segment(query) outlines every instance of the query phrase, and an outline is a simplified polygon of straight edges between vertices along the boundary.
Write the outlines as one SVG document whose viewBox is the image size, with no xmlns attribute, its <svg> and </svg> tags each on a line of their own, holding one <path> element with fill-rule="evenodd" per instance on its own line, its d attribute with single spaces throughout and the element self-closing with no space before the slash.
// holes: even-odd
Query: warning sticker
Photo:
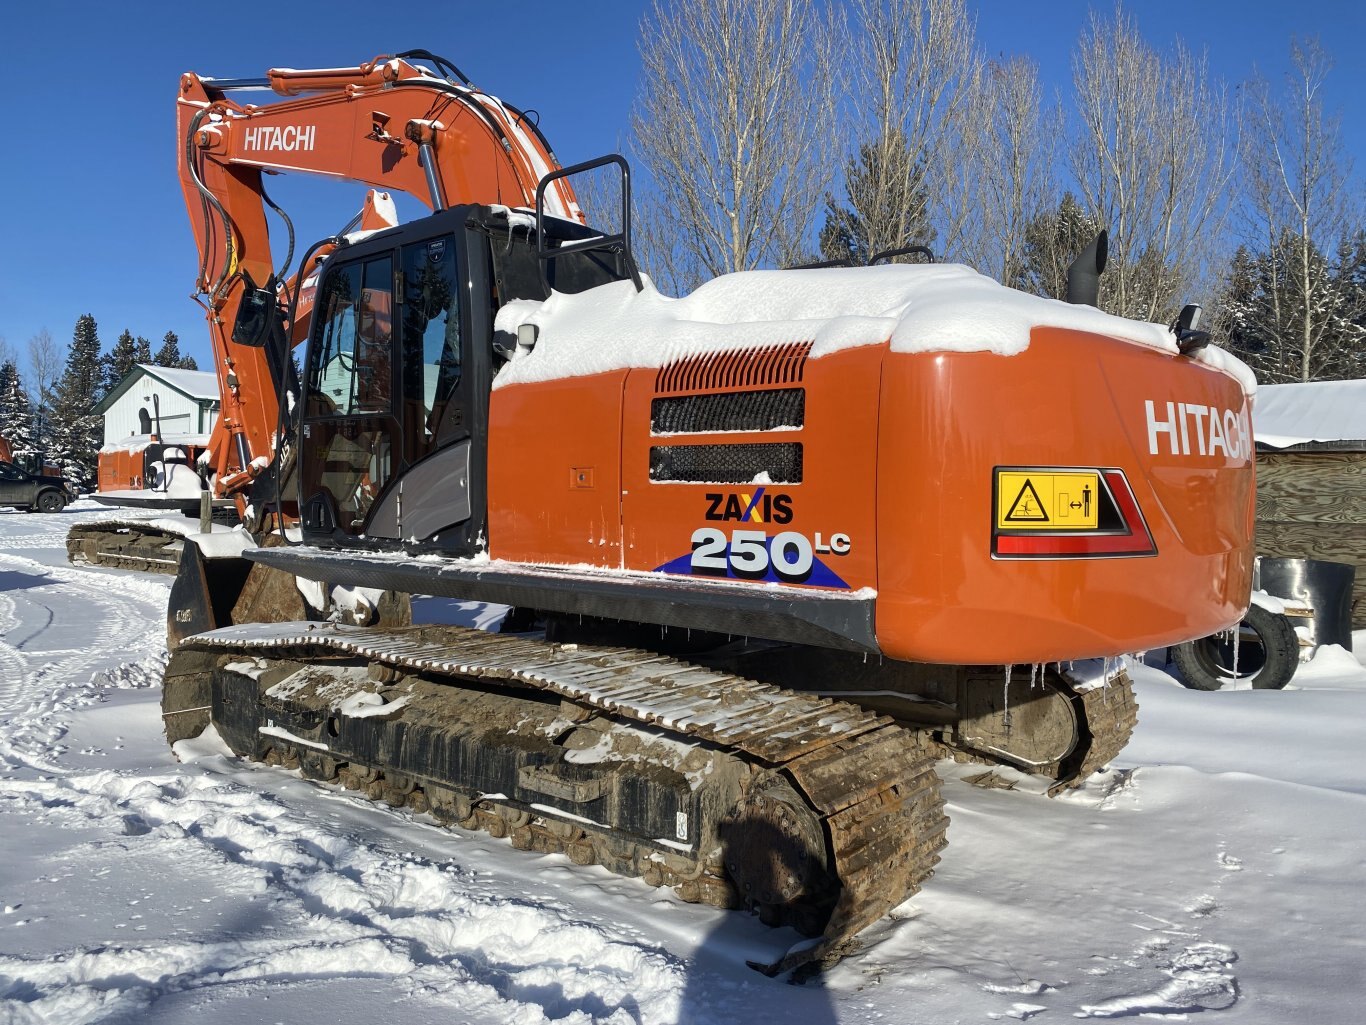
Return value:
<svg viewBox="0 0 1366 1025">
<path fill-rule="evenodd" d="M 1052 529 L 1097 529 L 1099 524 L 1098 502 L 1099 476 L 1098 472 L 1041 470 L 996 470 L 996 528 L 1004 530 Z"/>
</svg>

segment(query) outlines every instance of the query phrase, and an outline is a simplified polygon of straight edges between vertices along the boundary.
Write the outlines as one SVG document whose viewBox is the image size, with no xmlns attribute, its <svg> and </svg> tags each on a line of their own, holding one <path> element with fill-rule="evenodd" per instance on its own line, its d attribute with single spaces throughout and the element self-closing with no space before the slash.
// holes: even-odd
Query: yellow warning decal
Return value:
<svg viewBox="0 0 1366 1025">
<path fill-rule="evenodd" d="M 996 527 L 1003 530 L 1058 529 L 1082 530 L 1098 528 L 1098 496 L 1100 481 L 1098 472 L 1076 471 L 997 469 L 996 474 Z"/>
</svg>

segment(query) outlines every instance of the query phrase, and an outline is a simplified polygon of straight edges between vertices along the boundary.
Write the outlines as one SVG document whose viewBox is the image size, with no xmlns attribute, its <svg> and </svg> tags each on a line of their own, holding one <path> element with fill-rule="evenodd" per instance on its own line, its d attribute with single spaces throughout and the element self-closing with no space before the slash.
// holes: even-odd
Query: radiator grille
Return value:
<svg viewBox="0 0 1366 1025">
<path fill-rule="evenodd" d="M 787 385 L 801 383 L 805 364 L 813 343 L 801 342 L 695 356 L 671 362 L 657 372 L 656 393 L 746 389 L 767 385 Z"/>
<path fill-rule="evenodd" d="M 753 482 L 760 474 L 767 474 L 767 482 L 777 484 L 796 484 L 802 481 L 803 459 L 802 445 L 798 443 L 756 443 L 748 444 L 657 446 L 650 449 L 650 479 L 654 482 L 681 482 L 727 484 L 744 484 Z"/>
<path fill-rule="evenodd" d="M 651 411 L 651 429 L 654 434 L 741 431 L 767 431 L 782 427 L 798 428 L 804 425 L 805 395 L 804 389 L 796 388 L 659 398 L 653 399 Z"/>
</svg>

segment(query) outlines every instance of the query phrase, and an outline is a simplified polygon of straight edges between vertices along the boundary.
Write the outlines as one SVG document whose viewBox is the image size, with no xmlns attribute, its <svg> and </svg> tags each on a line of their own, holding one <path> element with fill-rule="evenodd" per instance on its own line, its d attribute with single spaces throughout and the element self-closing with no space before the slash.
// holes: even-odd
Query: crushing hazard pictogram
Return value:
<svg viewBox="0 0 1366 1025">
<path fill-rule="evenodd" d="M 997 468 L 995 472 L 995 527 L 1003 531 L 1099 530 L 1099 495 L 1101 487 L 1099 471 L 1062 468 Z"/>
<path fill-rule="evenodd" d="M 1049 521 L 1049 516 L 1040 497 L 1031 480 L 1027 477 L 1003 519 L 1007 523 L 1045 523 Z"/>
</svg>

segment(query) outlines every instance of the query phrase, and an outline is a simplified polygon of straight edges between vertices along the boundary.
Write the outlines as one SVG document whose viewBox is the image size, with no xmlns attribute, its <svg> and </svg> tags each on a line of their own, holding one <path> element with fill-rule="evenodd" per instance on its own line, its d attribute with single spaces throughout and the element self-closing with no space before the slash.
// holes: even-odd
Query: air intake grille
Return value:
<svg viewBox="0 0 1366 1025">
<path fill-rule="evenodd" d="M 804 424 L 805 394 L 803 389 L 795 388 L 658 398 L 652 402 L 651 431 L 656 434 L 743 431 L 767 431 L 782 427 L 800 428 Z"/>
<path fill-rule="evenodd" d="M 650 449 L 650 479 L 654 482 L 681 482 L 727 484 L 750 484 L 761 474 L 767 474 L 767 482 L 778 484 L 796 484 L 802 481 L 803 459 L 802 445 L 798 443 L 763 443 L 755 444 L 671 446 L 655 446 Z"/>
<path fill-rule="evenodd" d="M 768 385 L 789 385 L 801 382 L 805 364 L 813 343 L 803 342 L 737 351 L 712 353 L 679 360 L 662 367 L 657 373 L 656 392 L 660 393 L 747 389 Z"/>
</svg>

